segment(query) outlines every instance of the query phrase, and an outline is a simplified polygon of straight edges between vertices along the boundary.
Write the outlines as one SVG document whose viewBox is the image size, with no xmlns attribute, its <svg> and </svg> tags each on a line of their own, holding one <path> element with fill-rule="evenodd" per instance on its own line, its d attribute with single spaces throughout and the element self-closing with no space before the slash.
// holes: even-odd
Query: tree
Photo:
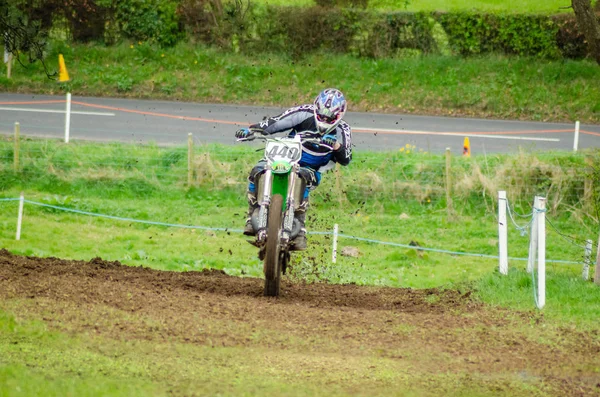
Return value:
<svg viewBox="0 0 600 397">
<path fill-rule="evenodd" d="M 52 12 L 42 7 L 33 7 L 25 2 L 10 0 L 0 0 L 0 40 L 3 44 L 6 52 L 11 53 L 23 66 L 20 54 L 25 54 L 30 64 L 40 60 L 44 68 L 45 73 L 49 78 L 53 78 L 57 73 L 50 73 L 44 61 L 44 51 L 49 28 L 51 27 L 51 18 Z"/>
<path fill-rule="evenodd" d="M 584 35 L 588 44 L 589 52 L 598 64 L 600 65 L 600 24 L 591 4 L 591 0 L 571 0 L 571 2 L 579 27 Z"/>
</svg>

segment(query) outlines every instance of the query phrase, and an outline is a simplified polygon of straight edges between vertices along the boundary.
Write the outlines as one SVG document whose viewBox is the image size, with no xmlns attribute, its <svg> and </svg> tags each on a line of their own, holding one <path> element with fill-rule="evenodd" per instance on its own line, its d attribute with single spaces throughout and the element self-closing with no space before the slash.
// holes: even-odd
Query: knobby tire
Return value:
<svg viewBox="0 0 600 397">
<path fill-rule="evenodd" d="M 272 196 L 268 214 L 267 237 L 264 262 L 265 283 L 264 292 L 264 296 L 279 296 L 281 274 L 279 234 L 282 224 L 282 213 L 283 197 L 279 194 Z"/>
</svg>

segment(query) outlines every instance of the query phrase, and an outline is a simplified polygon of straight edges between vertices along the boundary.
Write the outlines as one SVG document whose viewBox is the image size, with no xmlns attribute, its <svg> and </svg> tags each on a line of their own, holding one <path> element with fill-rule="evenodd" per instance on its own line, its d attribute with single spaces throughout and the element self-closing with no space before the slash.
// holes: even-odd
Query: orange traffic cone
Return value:
<svg viewBox="0 0 600 397">
<path fill-rule="evenodd" d="M 66 67 L 63 55 L 59 53 L 59 75 L 58 82 L 61 83 L 66 82 L 70 80 Z"/>
<path fill-rule="evenodd" d="M 469 138 L 467 137 L 465 137 L 463 147 L 463 156 L 465 156 L 470 157 L 471 153 Z"/>
</svg>

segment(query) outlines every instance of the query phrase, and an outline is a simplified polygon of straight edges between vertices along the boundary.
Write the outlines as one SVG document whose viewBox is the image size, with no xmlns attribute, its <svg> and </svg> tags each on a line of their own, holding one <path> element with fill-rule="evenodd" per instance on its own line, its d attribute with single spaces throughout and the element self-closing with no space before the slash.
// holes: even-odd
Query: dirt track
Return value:
<svg viewBox="0 0 600 397">
<path fill-rule="evenodd" d="M 570 328 L 542 327 L 545 320 L 536 313 L 517 313 L 489 307 L 473 301 L 469 293 L 447 290 L 422 290 L 364 287 L 350 285 L 296 284 L 283 281 L 281 298 L 262 298 L 263 281 L 259 279 L 230 277 L 219 271 L 189 272 L 164 272 L 143 268 L 135 268 L 97 258 L 89 262 L 16 256 L 0 249 L 0 304 L 18 300 L 23 301 L 51 327 L 69 333 L 92 332 L 116 339 L 173 340 L 184 343 L 241 346 L 267 343 L 283 349 L 291 336 L 312 341 L 302 348 L 310 350 L 380 355 L 395 360 L 411 360 L 411 365 L 420 371 L 441 372 L 465 372 L 511 375 L 541 380 L 549 395 L 600 395 L 600 378 L 595 369 L 600 361 L 600 340 L 597 333 L 582 333 Z M 267 342 L 249 337 L 256 328 L 268 328 L 274 336 Z"/>
</svg>

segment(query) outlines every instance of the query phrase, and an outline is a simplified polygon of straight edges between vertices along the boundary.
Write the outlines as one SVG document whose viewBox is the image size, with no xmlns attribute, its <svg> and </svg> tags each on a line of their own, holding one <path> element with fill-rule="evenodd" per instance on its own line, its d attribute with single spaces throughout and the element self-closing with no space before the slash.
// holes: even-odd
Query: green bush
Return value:
<svg viewBox="0 0 600 397">
<path fill-rule="evenodd" d="M 318 6 L 326 8 L 333 8 L 338 7 L 342 8 L 357 7 L 364 9 L 368 7 L 369 0 L 315 0 L 315 2 Z"/>
<path fill-rule="evenodd" d="M 437 46 L 432 33 L 435 21 L 427 13 L 378 13 L 356 9 L 329 9 L 321 7 L 300 8 L 284 7 L 268 7 L 264 10 L 255 10 L 246 21 L 248 28 L 242 39 L 245 50 L 252 51 L 286 53 L 296 58 L 308 53 L 319 51 L 339 53 L 349 53 L 360 56 L 373 57 L 392 57 L 402 49 L 415 49 L 425 53 L 437 52 Z"/>
<path fill-rule="evenodd" d="M 219 31 L 219 22 L 223 20 L 223 11 L 221 1 L 205 0 L 183 0 L 178 4 L 177 12 L 181 19 L 189 34 L 205 42 L 213 44 L 219 42 L 219 36 L 223 33 Z"/>
<path fill-rule="evenodd" d="M 434 53 L 438 52 L 438 46 L 433 35 L 433 30 L 435 22 L 428 13 L 390 13 L 379 15 L 369 20 L 367 14 L 363 14 L 362 20 L 361 37 L 355 40 L 358 55 L 377 58 L 392 56 L 404 49 L 411 49 L 418 50 L 422 53 Z"/>
<path fill-rule="evenodd" d="M 455 53 L 465 56 L 487 53 L 500 53 L 531 56 L 537 56 L 547 58 L 556 58 L 560 56 L 560 52 L 556 43 L 556 34 L 558 27 L 546 16 L 542 15 L 496 14 L 484 14 L 465 12 L 454 12 L 450 13 L 438 13 L 435 17 L 440 23 L 448 35 L 450 45 Z"/>
<path fill-rule="evenodd" d="M 168 1 L 152 0 L 148 1 L 140 0 L 123 0 L 115 3 L 114 7 L 114 16 L 116 24 L 120 27 L 120 31 L 125 37 L 136 40 L 143 41 L 152 41 L 156 42 L 162 46 L 172 46 L 184 37 L 183 32 L 182 25 L 177 14 L 177 1 Z"/>
<path fill-rule="evenodd" d="M 465 12 L 430 13 L 426 12 L 384 12 L 354 8 L 338 8 L 338 1 L 311 7 L 263 6 L 241 6 L 241 1 L 231 2 L 219 7 L 214 6 L 220 0 L 183 0 L 178 11 L 188 29 L 198 40 L 238 51 L 284 53 L 296 58 L 305 54 L 317 51 L 345 53 L 374 58 L 392 57 L 411 49 L 419 53 L 439 53 L 440 49 L 458 55 L 465 56 L 494 53 L 555 59 L 560 57 L 579 58 L 587 56 L 587 48 L 573 16 L 568 14 L 554 16 L 529 14 L 496 14 Z"/>
<path fill-rule="evenodd" d="M 220 0 L 181 0 L 178 6 L 177 12 L 191 37 L 205 43 L 237 51 L 239 48 L 239 40 L 244 41 L 245 37 L 249 35 L 250 15 L 257 7 L 249 1 L 238 0 L 223 2 Z"/>
<path fill-rule="evenodd" d="M 281 51 L 286 52 L 295 57 L 301 56 L 303 54 L 319 50 L 324 50 L 343 53 L 348 51 L 356 26 L 354 13 L 327 9 L 319 7 L 301 9 L 273 8 L 269 14 L 273 15 L 273 20 L 278 22 L 271 25 L 264 25 L 260 37 L 267 38 L 266 49 L 277 48 Z"/>
<path fill-rule="evenodd" d="M 317 5 L 310 7 L 300 7 L 257 5 L 248 0 L 90 0 L 84 2 L 51 0 L 32 2 L 18 0 L 13 8 L 39 22 L 39 27 L 45 33 L 57 23 L 64 23 L 75 41 L 103 40 L 109 45 L 123 38 L 171 47 L 186 36 L 207 44 L 235 51 L 287 54 L 296 58 L 315 51 L 342 53 L 375 58 L 391 57 L 408 53 L 443 53 L 465 56 L 494 53 L 555 59 L 560 57 L 579 59 L 589 55 L 586 43 L 572 14 L 549 15 L 467 12 L 395 12 L 366 9 L 369 0 L 315 0 Z"/>
<path fill-rule="evenodd" d="M 583 35 L 579 32 L 574 16 L 570 14 L 559 14 L 554 16 L 527 14 L 488 14 L 468 12 L 433 13 L 385 12 L 357 9 L 366 5 L 369 0 L 316 0 L 317 7 L 256 6 L 239 0 L 223 3 L 219 0 L 182 0 L 178 11 L 189 31 L 195 37 L 208 44 L 214 44 L 238 51 L 286 53 L 295 58 L 314 51 L 328 51 L 376 58 L 395 56 L 407 49 L 425 53 L 438 53 L 441 47 L 449 47 L 454 54 L 465 56 L 487 53 L 498 53 L 546 58 L 583 58 L 588 54 Z M 443 43 L 437 43 L 439 32 L 443 32 Z"/>
</svg>

